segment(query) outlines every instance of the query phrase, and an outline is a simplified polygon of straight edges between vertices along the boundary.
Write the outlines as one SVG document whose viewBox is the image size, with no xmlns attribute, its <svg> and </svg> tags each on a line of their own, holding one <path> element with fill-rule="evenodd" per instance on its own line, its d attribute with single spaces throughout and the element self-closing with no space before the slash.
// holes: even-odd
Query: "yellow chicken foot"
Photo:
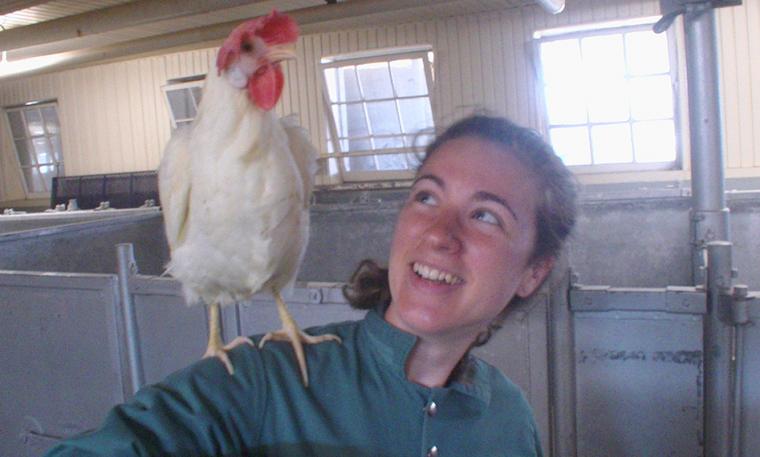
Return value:
<svg viewBox="0 0 760 457">
<path fill-rule="evenodd" d="M 230 343 L 224 346 L 221 336 L 220 327 L 220 307 L 218 303 L 214 303 L 209 306 L 209 338 L 206 352 L 204 353 L 203 358 L 216 357 L 221 360 L 230 375 L 234 375 L 234 369 L 228 356 L 227 352 L 236 347 L 242 344 L 246 344 L 253 345 L 253 342 L 248 338 L 239 336 Z"/>
<path fill-rule="evenodd" d="M 267 341 L 289 341 L 293 347 L 300 369 L 304 386 L 308 387 L 309 382 L 305 358 L 302 343 L 311 344 L 315 344 L 328 341 L 336 341 L 340 344 L 341 340 L 337 335 L 329 334 L 315 336 L 309 335 L 300 330 L 288 310 L 278 291 L 274 290 L 273 293 L 277 306 L 278 311 L 283 327 L 281 330 L 267 333 L 259 342 L 259 348 L 263 347 Z"/>
</svg>

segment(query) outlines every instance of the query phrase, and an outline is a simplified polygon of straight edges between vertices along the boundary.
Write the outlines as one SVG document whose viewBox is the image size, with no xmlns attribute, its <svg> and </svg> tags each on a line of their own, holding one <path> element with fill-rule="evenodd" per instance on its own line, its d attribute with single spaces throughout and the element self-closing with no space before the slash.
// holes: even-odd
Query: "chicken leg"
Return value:
<svg viewBox="0 0 760 457">
<path fill-rule="evenodd" d="M 234 369 L 227 353 L 230 350 L 242 344 L 246 344 L 253 345 L 253 342 L 248 338 L 240 336 L 227 345 L 223 345 L 220 329 L 220 307 L 218 303 L 214 303 L 209 306 L 209 312 L 208 316 L 209 322 L 209 336 L 207 348 L 202 358 L 215 357 L 221 360 L 230 375 L 234 375 Z"/>
<path fill-rule="evenodd" d="M 281 330 L 267 333 L 259 342 L 259 348 L 263 347 L 267 341 L 289 341 L 293 347 L 300 369 L 304 386 L 308 387 L 309 382 L 305 358 L 302 343 L 311 344 L 316 344 L 328 341 L 336 341 L 340 343 L 341 339 L 336 335 L 328 334 L 317 336 L 308 335 L 299 329 L 281 296 L 279 290 L 273 289 L 272 293 L 276 302 L 278 311 L 283 327 Z"/>
</svg>

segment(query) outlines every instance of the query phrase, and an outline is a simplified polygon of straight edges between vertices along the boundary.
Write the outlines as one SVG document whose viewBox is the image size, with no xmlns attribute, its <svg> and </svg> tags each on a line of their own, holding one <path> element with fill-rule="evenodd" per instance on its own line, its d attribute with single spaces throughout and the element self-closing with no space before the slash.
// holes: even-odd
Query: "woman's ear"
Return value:
<svg viewBox="0 0 760 457">
<path fill-rule="evenodd" d="M 555 258 L 552 256 L 548 256 L 535 261 L 528 267 L 516 291 L 516 295 L 522 298 L 525 298 L 529 296 L 540 286 L 551 271 L 555 263 Z"/>
</svg>

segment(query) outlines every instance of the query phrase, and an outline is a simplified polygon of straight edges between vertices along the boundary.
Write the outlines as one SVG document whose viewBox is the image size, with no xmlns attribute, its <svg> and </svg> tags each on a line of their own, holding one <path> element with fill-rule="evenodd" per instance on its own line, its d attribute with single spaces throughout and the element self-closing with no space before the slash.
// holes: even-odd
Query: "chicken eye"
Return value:
<svg viewBox="0 0 760 457">
<path fill-rule="evenodd" d="M 249 42 L 247 41 L 245 41 L 241 43 L 241 50 L 244 52 L 249 53 L 253 51 L 253 45 Z"/>
<path fill-rule="evenodd" d="M 473 218 L 479 221 L 494 225 L 501 226 L 501 223 L 498 217 L 495 216 L 492 212 L 484 210 L 476 210 L 473 214 Z"/>
</svg>

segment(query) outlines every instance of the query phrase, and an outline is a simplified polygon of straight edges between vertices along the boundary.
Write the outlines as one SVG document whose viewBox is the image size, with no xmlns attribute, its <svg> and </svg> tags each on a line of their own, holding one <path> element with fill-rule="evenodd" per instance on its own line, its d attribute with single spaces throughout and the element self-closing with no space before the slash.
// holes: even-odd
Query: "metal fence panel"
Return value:
<svg viewBox="0 0 760 457">
<path fill-rule="evenodd" d="M 205 351 L 208 328 L 206 316 L 206 308 L 202 306 L 186 306 L 179 281 L 172 279 L 147 276 L 134 276 L 129 279 L 129 288 L 134 304 L 141 360 L 146 384 L 157 383 L 171 373 L 187 366 L 200 359 Z"/>
<path fill-rule="evenodd" d="M 760 435 L 757 431 L 760 423 L 760 380 L 760 358 L 757 352 L 760 347 L 760 312 L 760 306 L 756 305 L 750 307 L 750 316 L 752 324 L 743 326 L 744 340 L 742 351 L 743 355 L 741 368 L 743 372 L 741 388 L 742 393 L 741 414 L 741 457 L 752 457 L 760 455 Z"/>
<path fill-rule="evenodd" d="M 574 317 L 576 349 L 577 431 L 578 435 L 577 455 L 585 457 L 631 457 L 654 456 L 691 457 L 702 455 L 703 400 L 702 393 L 702 315 L 696 315 L 654 312 L 608 311 L 604 312 L 577 312 Z"/>
<path fill-rule="evenodd" d="M 116 277 L 112 275 L 30 273 L 2 271 L 0 275 L 0 334 L 4 343 L 0 355 L 0 456 L 37 455 L 60 437 L 82 432 L 99 424 L 110 407 L 124 400 L 124 383 L 123 360 L 119 348 L 119 312 Z"/>
</svg>

